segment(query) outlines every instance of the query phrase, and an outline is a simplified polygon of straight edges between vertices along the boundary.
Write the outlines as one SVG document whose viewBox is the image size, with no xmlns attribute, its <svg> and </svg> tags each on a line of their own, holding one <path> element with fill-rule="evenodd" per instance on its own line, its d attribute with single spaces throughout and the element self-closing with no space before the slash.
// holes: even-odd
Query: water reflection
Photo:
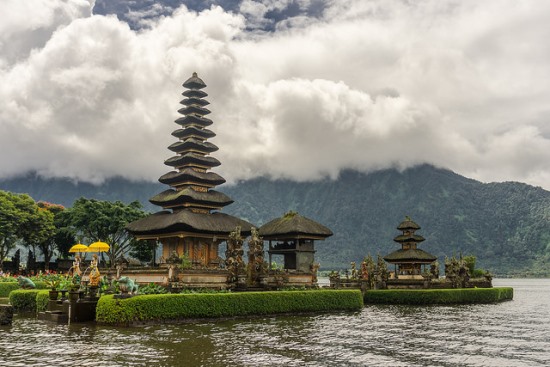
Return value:
<svg viewBox="0 0 550 367">
<path fill-rule="evenodd" d="M 377 366 L 381 365 L 402 366 L 420 365 L 425 366 L 539 366 L 550 365 L 550 280 L 495 280 L 496 284 L 512 285 L 515 289 L 514 301 L 491 305 L 455 306 L 367 306 L 362 312 L 329 314 L 310 316 L 287 316 L 203 322 L 174 325 L 155 325 L 133 328 L 100 327 L 93 325 L 53 325 L 30 318 L 16 318 L 12 327 L 0 327 L 0 366 L 66 366 L 70 365 L 117 366 L 333 366 Z"/>
</svg>

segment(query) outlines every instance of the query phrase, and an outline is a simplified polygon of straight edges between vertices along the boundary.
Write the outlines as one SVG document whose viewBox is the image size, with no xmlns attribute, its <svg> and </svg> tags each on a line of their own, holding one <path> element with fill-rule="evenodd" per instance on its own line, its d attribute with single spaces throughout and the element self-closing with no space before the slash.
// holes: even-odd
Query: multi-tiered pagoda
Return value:
<svg viewBox="0 0 550 367">
<path fill-rule="evenodd" d="M 202 89 L 207 86 L 194 72 L 192 76 L 182 85 L 186 90 L 182 93 L 185 98 L 180 102 L 184 107 L 178 111 L 183 116 L 174 121 L 182 127 L 171 134 L 179 140 L 167 148 L 176 154 L 165 161 L 173 170 L 161 176 L 159 181 L 170 186 L 170 188 L 152 197 L 150 202 L 163 208 L 164 210 L 128 224 L 127 228 L 137 239 L 156 240 L 163 244 L 163 257 L 167 259 L 175 254 L 187 256 L 196 267 L 215 267 L 219 266 L 218 245 L 228 238 L 230 233 L 239 225 L 243 233 L 250 233 L 251 223 L 218 211 L 234 201 L 226 195 L 213 189 L 217 186 L 224 183 L 226 179 L 209 170 L 220 165 L 220 161 L 209 155 L 218 150 L 217 146 L 207 141 L 216 135 L 208 128 L 213 121 L 205 117 L 211 112 L 204 107 L 210 103 L 204 99 L 208 95 Z"/>
<path fill-rule="evenodd" d="M 437 257 L 417 247 L 419 243 L 425 241 L 424 237 L 415 233 L 421 227 L 407 216 L 403 222 L 398 225 L 397 229 L 403 233 L 395 237 L 394 241 L 401 244 L 401 249 L 393 252 L 384 257 L 385 261 L 395 266 L 395 278 L 402 279 L 422 279 L 422 273 L 427 270 L 422 268 L 436 261 Z"/>
</svg>

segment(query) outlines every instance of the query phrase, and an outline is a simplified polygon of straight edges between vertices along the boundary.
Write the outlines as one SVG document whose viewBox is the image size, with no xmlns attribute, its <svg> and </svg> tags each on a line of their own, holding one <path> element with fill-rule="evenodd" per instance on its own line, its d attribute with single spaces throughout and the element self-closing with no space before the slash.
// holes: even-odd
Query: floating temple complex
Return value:
<svg viewBox="0 0 550 367">
<path fill-rule="evenodd" d="M 171 133 L 178 140 L 167 148 L 175 154 L 164 162 L 171 170 L 159 178 L 160 182 L 169 186 L 166 190 L 152 197 L 149 201 L 164 210 L 128 224 L 127 229 L 136 239 L 161 242 L 166 270 L 152 271 L 145 275 L 141 272 L 132 275 L 142 281 L 159 281 L 161 277 L 174 285 L 224 288 L 233 286 L 270 287 L 282 284 L 310 286 L 316 285 L 316 267 L 314 263 L 314 241 L 324 239 L 333 234 L 329 229 L 294 212 L 290 212 L 268 223 L 255 231 L 252 224 L 242 219 L 221 212 L 222 208 L 234 202 L 226 195 L 214 189 L 226 180 L 212 170 L 222 163 L 211 155 L 219 148 L 207 140 L 217 135 L 207 127 L 214 122 L 206 117 L 211 112 L 205 107 L 210 103 L 205 99 L 208 94 L 202 90 L 207 86 L 194 72 L 192 76 L 182 84 L 185 89 L 181 103 L 183 107 L 178 111 L 182 116 L 175 121 L 180 127 Z M 264 264 L 263 238 L 269 241 L 269 265 L 273 256 L 281 255 L 284 260 L 284 271 L 281 275 Z M 244 264 L 243 236 L 252 235 L 248 256 L 248 264 Z M 220 246 L 225 241 L 227 247 L 225 260 L 219 256 Z M 182 258 L 190 263 L 183 270 Z"/>
<path fill-rule="evenodd" d="M 208 140 L 216 135 L 209 128 L 214 122 L 205 116 L 210 115 L 204 81 L 195 74 L 183 83 L 183 108 L 178 111 L 182 116 L 175 121 L 179 126 L 172 134 L 177 140 L 167 148 L 175 154 L 163 162 L 172 169 L 158 179 L 169 187 L 149 200 L 163 210 L 128 224 L 127 229 L 137 239 L 162 244 L 162 260 L 159 268 L 133 270 L 121 263 L 117 265 L 117 276 L 126 275 L 142 283 L 154 282 L 168 284 L 173 288 L 192 287 L 228 289 L 269 289 L 284 286 L 317 286 L 317 270 L 319 265 L 315 263 L 315 241 L 323 240 L 334 234 L 327 227 L 291 211 L 257 229 L 248 221 L 220 212 L 234 200 L 214 189 L 226 180 L 212 170 L 222 163 L 212 155 L 219 148 Z M 331 277 L 331 285 L 336 287 L 345 286 L 367 288 L 418 288 L 470 286 L 487 286 L 486 282 L 471 283 L 463 260 L 446 263 L 445 273 L 451 284 L 439 282 L 439 270 L 436 257 L 418 247 L 424 238 L 416 233 L 421 227 L 407 216 L 397 228 L 401 233 L 393 239 L 402 247 L 379 259 L 376 264 L 371 259 L 362 263 L 359 271 L 352 269 L 352 278 Z M 270 269 L 273 257 L 284 259 L 282 269 Z M 244 240 L 249 236 L 247 257 L 245 255 Z M 268 241 L 268 250 L 264 251 L 264 241 Z M 225 259 L 219 255 L 225 247 Z M 393 267 L 393 271 L 387 269 L 387 263 Z M 267 251 L 268 259 L 263 258 Z"/>
</svg>

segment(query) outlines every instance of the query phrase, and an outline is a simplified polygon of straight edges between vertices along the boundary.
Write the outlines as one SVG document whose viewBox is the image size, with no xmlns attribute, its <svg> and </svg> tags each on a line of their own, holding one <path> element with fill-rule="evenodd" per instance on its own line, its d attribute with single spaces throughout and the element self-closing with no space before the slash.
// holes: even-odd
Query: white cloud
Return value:
<svg viewBox="0 0 550 367">
<path fill-rule="evenodd" d="M 212 141 L 221 148 L 215 155 L 223 164 L 216 170 L 230 181 L 264 175 L 304 180 L 337 175 L 342 168 L 353 168 L 368 171 L 389 167 L 403 168 L 419 163 L 431 163 L 483 181 L 518 180 L 550 189 L 550 133 L 548 101 L 550 97 L 550 47 L 548 43 L 550 6 L 543 2 L 487 1 L 427 1 L 411 3 L 399 1 L 330 1 L 320 19 L 301 16 L 278 23 L 275 33 L 247 33 L 245 17 L 215 8 L 197 14 L 181 7 L 170 16 L 149 19 L 149 28 L 135 31 L 114 17 L 92 16 L 88 10 L 94 5 L 84 1 L 37 1 L 28 22 L 17 22 L 26 10 L 20 1 L 12 1 L 0 11 L 0 43 L 0 144 L 8 154 L 0 157 L 0 178 L 34 170 L 50 176 L 66 176 L 95 182 L 116 174 L 137 179 L 155 179 L 169 169 L 161 163 L 171 155 L 166 147 L 172 143 L 182 82 L 195 70 L 207 82 L 216 137 Z M 240 9 L 254 25 L 259 25 L 267 12 L 288 6 L 288 1 L 243 2 Z M 7 40 L 19 40 L 6 48 Z"/>
</svg>

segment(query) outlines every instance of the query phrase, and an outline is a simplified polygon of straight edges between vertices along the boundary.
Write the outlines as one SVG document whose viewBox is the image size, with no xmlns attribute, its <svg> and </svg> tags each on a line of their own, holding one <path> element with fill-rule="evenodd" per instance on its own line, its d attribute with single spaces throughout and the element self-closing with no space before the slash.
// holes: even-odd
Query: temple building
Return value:
<svg viewBox="0 0 550 367">
<path fill-rule="evenodd" d="M 185 90 L 182 94 L 185 98 L 180 102 L 183 106 L 178 112 L 183 116 L 174 121 L 181 127 L 171 133 L 178 140 L 167 148 L 175 154 L 163 163 L 173 169 L 159 178 L 160 182 L 169 186 L 168 189 L 152 197 L 149 201 L 164 210 L 128 224 L 127 229 L 136 239 L 159 241 L 163 246 L 163 257 L 167 259 L 175 256 L 185 256 L 191 261 L 193 268 L 219 268 L 222 261 L 218 254 L 220 243 L 228 239 L 230 233 L 238 226 L 245 235 L 250 234 L 252 225 L 246 221 L 218 211 L 234 201 L 228 196 L 214 189 L 218 185 L 223 184 L 225 179 L 210 169 L 220 165 L 220 161 L 210 155 L 219 148 L 207 140 L 215 136 L 214 132 L 208 129 L 213 122 L 205 116 L 211 112 L 204 107 L 210 103 L 204 99 L 208 95 L 202 90 L 207 86 L 195 73 L 182 84 Z"/>
<path fill-rule="evenodd" d="M 269 241 L 269 247 L 268 251 L 269 261 L 270 265 L 274 255 L 283 255 L 283 267 L 290 275 L 289 284 L 298 284 L 303 283 L 308 284 L 316 280 L 316 268 L 314 264 L 314 257 L 315 251 L 314 242 L 317 240 L 323 240 L 328 237 L 333 235 L 332 231 L 326 227 L 308 218 L 302 216 L 295 212 L 291 211 L 280 218 L 275 219 L 261 226 L 259 230 L 259 234 L 265 241 Z"/>
<path fill-rule="evenodd" d="M 422 273 L 429 270 L 425 267 L 437 260 L 436 256 L 432 255 L 425 251 L 418 248 L 418 244 L 426 239 L 415 233 L 421 227 L 407 216 L 404 221 L 400 223 L 397 229 L 403 232 L 393 240 L 401 245 L 401 249 L 395 251 L 383 257 L 386 262 L 394 265 L 394 279 L 423 279 Z"/>
</svg>

